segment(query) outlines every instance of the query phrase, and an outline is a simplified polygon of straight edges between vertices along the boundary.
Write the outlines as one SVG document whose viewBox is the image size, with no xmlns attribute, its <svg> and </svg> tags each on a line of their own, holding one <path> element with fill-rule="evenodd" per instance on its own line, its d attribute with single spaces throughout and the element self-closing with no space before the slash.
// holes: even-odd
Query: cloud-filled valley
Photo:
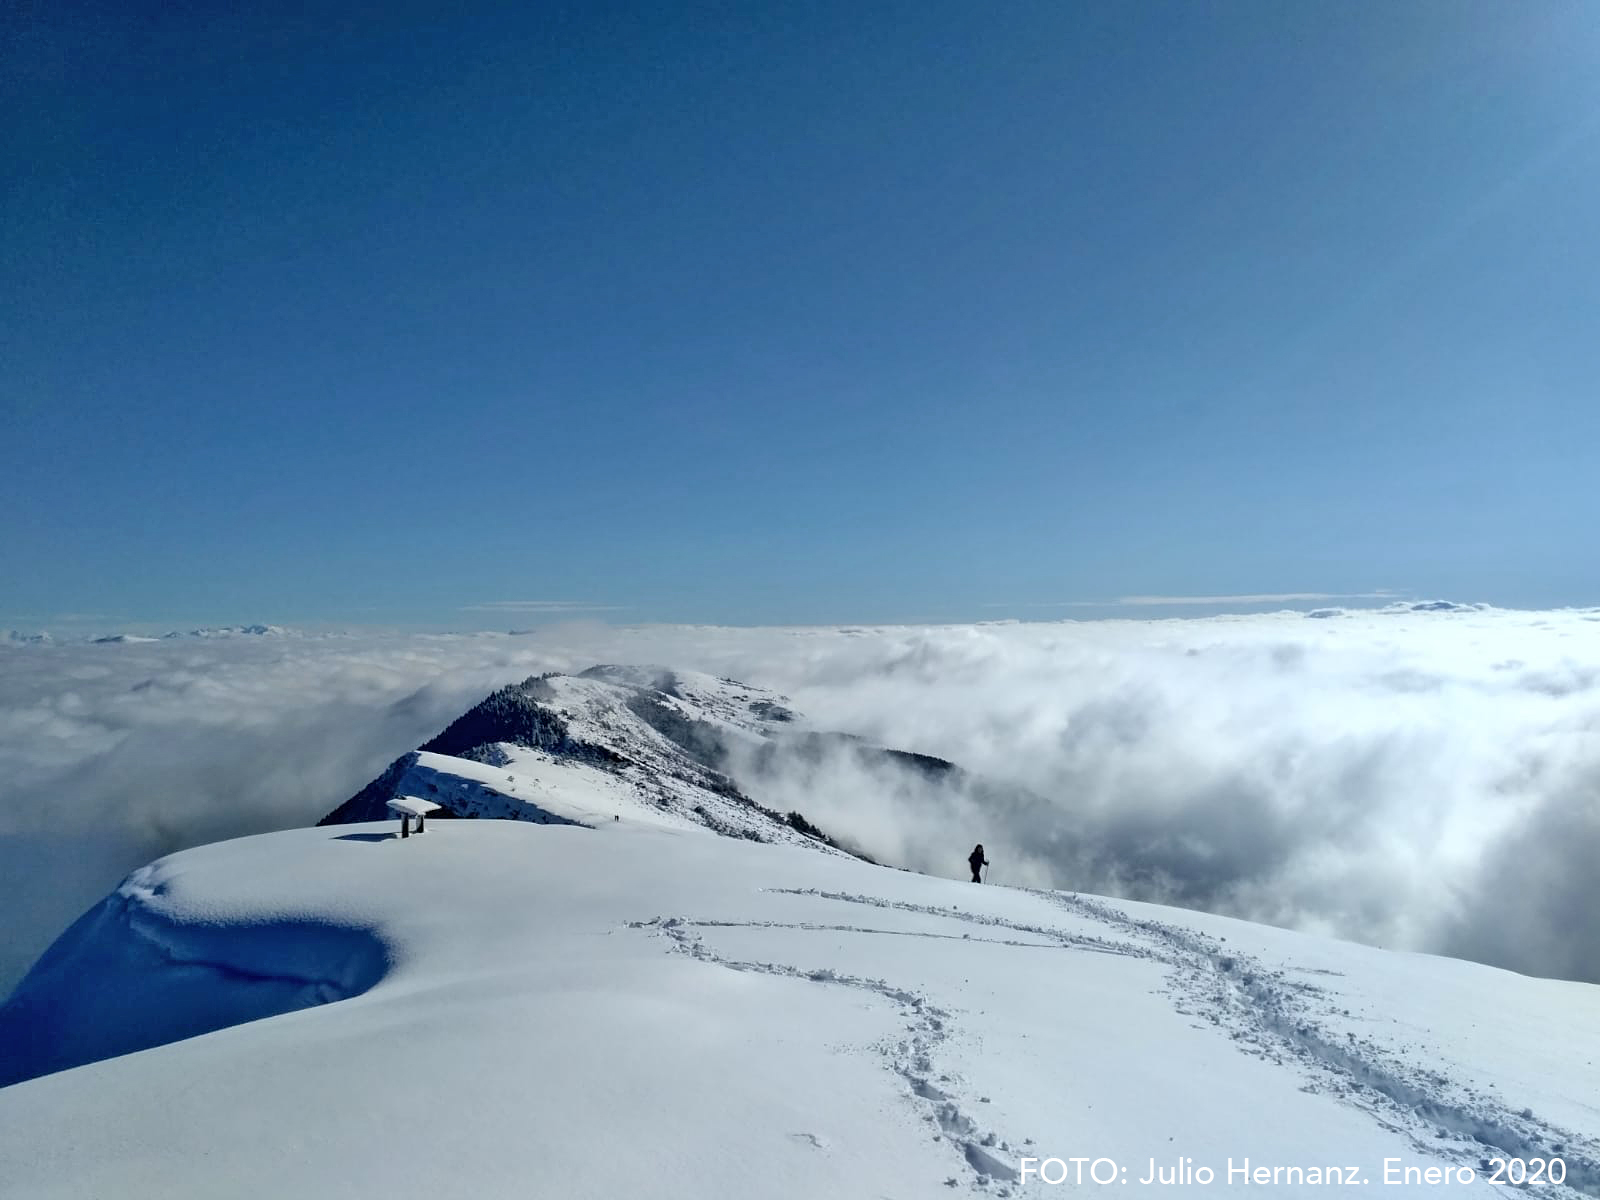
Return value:
<svg viewBox="0 0 1600 1200">
<path fill-rule="evenodd" d="M 853 753 L 848 744 L 732 769 L 762 803 L 795 810 L 892 863 L 956 877 L 973 842 L 986 844 L 995 882 L 1074 889 L 1171 902 L 1400 948 L 1457 954 L 1533 973 L 1600 981 L 1600 797 L 1600 612 L 1389 610 L 1163 620 L 854 629 L 749 629 L 559 625 L 526 635 L 359 635 L 0 647 L 0 900 L 17 918 L 0 958 L 1 992 L 52 937 L 128 870 L 181 846 L 314 821 L 494 687 L 542 670 L 579 670 L 605 660 L 711 671 L 784 692 L 812 726 L 955 762 L 960 772 L 932 772 Z"/>
</svg>

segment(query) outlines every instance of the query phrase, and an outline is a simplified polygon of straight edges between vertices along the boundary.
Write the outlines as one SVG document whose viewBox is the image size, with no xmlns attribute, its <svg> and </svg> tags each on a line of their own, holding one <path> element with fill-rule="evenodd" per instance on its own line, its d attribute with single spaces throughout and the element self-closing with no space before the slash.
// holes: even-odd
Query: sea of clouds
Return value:
<svg viewBox="0 0 1600 1200">
<path fill-rule="evenodd" d="M 131 869 L 175 848 L 314 821 L 494 687 L 536 672 L 626 661 L 708 671 L 783 691 L 812 725 L 951 760 L 968 773 L 941 783 L 841 752 L 759 783 L 758 799 L 796 810 L 890 862 L 958 877 L 974 841 L 986 844 L 993 882 L 1060 887 L 1176 903 L 1394 947 L 1460 955 L 1532 973 L 1600 982 L 1600 633 L 1600 610 L 1414 612 L 1397 608 L 1311 618 L 1299 613 L 1192 619 L 851 629 L 553 626 L 531 634 L 259 636 L 124 643 L 0 646 L 0 971 L 1 996 L 56 934 Z"/>
</svg>

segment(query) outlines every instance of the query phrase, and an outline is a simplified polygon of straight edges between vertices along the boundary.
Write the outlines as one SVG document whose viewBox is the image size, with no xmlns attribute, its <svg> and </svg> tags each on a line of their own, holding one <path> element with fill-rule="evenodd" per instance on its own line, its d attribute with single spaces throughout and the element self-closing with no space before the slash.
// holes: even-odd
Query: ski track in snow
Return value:
<svg viewBox="0 0 1600 1200">
<path fill-rule="evenodd" d="M 980 1127 L 955 1093 L 959 1081 L 935 1067 L 935 1054 L 953 1030 L 952 1014 L 920 994 L 879 979 L 728 958 L 706 946 L 697 929 L 746 927 L 967 940 L 1034 950 L 1061 949 L 1145 958 L 1169 968 L 1163 991 L 1180 1014 L 1196 1016 L 1229 1038 L 1240 1051 L 1301 1072 L 1307 1078 L 1302 1090 L 1347 1103 L 1431 1157 L 1486 1172 L 1491 1158 L 1562 1158 L 1567 1166 L 1566 1184 L 1500 1188 L 1549 1196 L 1600 1196 L 1600 1144 L 1537 1118 L 1527 1108 L 1517 1111 L 1442 1073 L 1408 1064 L 1372 1038 L 1336 1037 L 1320 1021 L 1348 1011 L 1317 1007 L 1324 989 L 1288 978 L 1290 972 L 1328 975 L 1334 972 L 1269 967 L 1229 948 L 1220 939 L 1174 925 L 1134 917 L 1105 902 L 1070 893 L 1024 890 L 1078 917 L 1107 926 L 1112 936 L 1088 935 L 949 908 L 823 890 L 774 888 L 772 892 L 933 916 L 1041 939 L 1032 941 L 805 922 L 697 920 L 674 916 L 630 923 L 630 928 L 654 930 L 669 938 L 676 951 L 719 966 L 865 990 L 901 1006 L 907 1033 L 892 1045 L 879 1046 L 890 1069 L 903 1078 L 938 1139 L 960 1154 L 972 1188 L 997 1197 L 1011 1196 L 1017 1176 L 1012 1142 Z"/>
</svg>

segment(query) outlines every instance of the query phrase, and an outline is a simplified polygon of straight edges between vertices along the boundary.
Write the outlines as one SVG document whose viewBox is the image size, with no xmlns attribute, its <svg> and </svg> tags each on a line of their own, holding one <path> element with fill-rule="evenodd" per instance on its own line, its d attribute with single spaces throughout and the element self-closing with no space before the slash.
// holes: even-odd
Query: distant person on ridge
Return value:
<svg viewBox="0 0 1600 1200">
<path fill-rule="evenodd" d="M 972 882 L 977 883 L 982 882 L 981 869 L 989 864 L 985 857 L 983 845 L 979 843 L 975 847 L 968 860 L 972 873 Z"/>
</svg>

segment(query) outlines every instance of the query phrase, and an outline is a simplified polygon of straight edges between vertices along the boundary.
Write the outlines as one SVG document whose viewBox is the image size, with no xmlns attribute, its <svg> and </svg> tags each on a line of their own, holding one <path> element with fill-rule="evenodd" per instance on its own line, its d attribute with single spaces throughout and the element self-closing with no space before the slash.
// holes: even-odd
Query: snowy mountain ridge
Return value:
<svg viewBox="0 0 1600 1200">
<path fill-rule="evenodd" d="M 0 1180 L 8 1197 L 436 1197 L 713 1200 L 1050 1196 L 1097 1185 L 1300 1195 L 1306 1186 L 1380 1187 L 1391 1197 L 1504 1193 L 1535 1170 L 1552 1200 L 1600 1197 L 1600 986 L 1536 979 L 1457 960 L 1396 952 L 1196 912 L 1074 893 L 982 886 L 885 868 L 842 849 L 804 817 L 761 800 L 771 779 L 824 780 L 809 767 L 839 753 L 929 787 L 964 777 L 956 765 L 810 729 L 782 696 L 727 679 L 649 668 L 608 666 L 531 678 L 492 693 L 312 827 L 177 852 L 136 871 L 55 941 L 0 1010 Z M 397 793 L 428 797 L 453 816 L 403 840 L 383 807 Z"/>
<path fill-rule="evenodd" d="M 736 763 L 749 765 L 743 774 L 757 783 L 778 757 L 803 756 L 818 734 L 806 730 L 784 696 L 732 680 L 649 667 L 602 665 L 574 675 L 547 673 L 498 690 L 419 748 L 392 763 L 382 775 L 318 822 L 331 825 L 384 819 L 386 802 L 400 794 L 416 794 L 443 805 L 445 816 L 586 824 L 622 818 L 678 827 L 698 825 L 727 836 L 836 850 L 847 847 L 796 811 L 784 813 L 763 804 L 729 773 Z M 863 752 L 889 757 L 896 753 L 863 745 Z"/>
</svg>

